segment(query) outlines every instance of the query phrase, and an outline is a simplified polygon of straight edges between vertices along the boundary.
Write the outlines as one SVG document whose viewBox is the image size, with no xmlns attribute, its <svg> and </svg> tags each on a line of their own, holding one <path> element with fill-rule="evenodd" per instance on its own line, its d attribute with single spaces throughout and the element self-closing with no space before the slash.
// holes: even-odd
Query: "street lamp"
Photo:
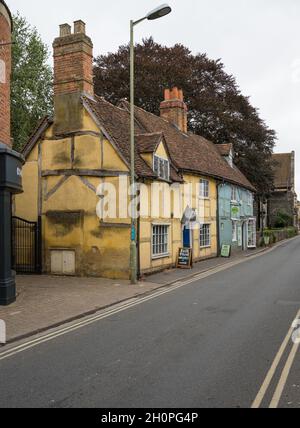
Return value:
<svg viewBox="0 0 300 428">
<path fill-rule="evenodd" d="M 134 111 L 134 100 L 135 96 L 134 91 L 134 27 L 145 20 L 155 20 L 163 17 L 169 14 L 172 10 L 170 6 L 166 4 L 163 4 L 150 12 L 144 17 L 136 21 L 131 20 L 130 23 L 130 135 L 131 157 L 131 187 L 133 194 L 133 200 L 136 195 L 135 172 L 135 134 Z M 130 258 L 131 284 L 136 284 L 137 280 L 137 213 L 135 203 L 132 203 L 131 222 L 131 235 Z"/>
</svg>

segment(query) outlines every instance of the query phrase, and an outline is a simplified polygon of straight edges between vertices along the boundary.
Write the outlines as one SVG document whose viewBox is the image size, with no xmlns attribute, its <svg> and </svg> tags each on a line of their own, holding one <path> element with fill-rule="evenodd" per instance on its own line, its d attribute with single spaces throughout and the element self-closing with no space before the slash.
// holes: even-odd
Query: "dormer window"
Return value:
<svg viewBox="0 0 300 428">
<path fill-rule="evenodd" d="M 170 162 L 166 159 L 159 157 L 161 156 L 154 155 L 154 168 L 153 166 L 154 171 L 160 179 L 168 181 L 170 180 Z"/>
</svg>

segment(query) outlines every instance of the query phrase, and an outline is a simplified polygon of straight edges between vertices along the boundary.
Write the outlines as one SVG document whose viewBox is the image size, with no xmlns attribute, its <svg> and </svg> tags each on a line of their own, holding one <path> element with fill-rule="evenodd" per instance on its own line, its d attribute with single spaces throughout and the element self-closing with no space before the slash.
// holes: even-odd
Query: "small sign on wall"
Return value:
<svg viewBox="0 0 300 428">
<path fill-rule="evenodd" d="M 184 269 L 192 269 L 193 265 L 193 260 L 192 249 L 188 248 L 180 248 L 179 250 L 177 262 L 177 268 Z"/>
</svg>

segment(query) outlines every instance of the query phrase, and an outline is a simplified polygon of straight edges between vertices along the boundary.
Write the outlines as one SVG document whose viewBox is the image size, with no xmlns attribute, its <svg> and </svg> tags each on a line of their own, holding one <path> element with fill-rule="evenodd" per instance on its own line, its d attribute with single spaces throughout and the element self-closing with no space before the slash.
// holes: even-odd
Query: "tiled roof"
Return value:
<svg viewBox="0 0 300 428">
<path fill-rule="evenodd" d="M 164 134 L 160 133 L 151 133 L 149 134 L 142 134 L 136 135 L 135 139 L 139 152 L 139 153 L 144 154 L 149 153 L 153 153 L 157 150 L 158 146 L 162 140 Z"/>
<path fill-rule="evenodd" d="M 291 187 L 293 182 L 292 171 L 292 161 L 293 153 L 283 153 L 281 154 L 273 154 L 274 165 L 275 171 L 275 175 L 274 184 L 277 189 L 283 188 L 287 188 Z"/>
<path fill-rule="evenodd" d="M 191 133 L 185 134 L 167 121 L 136 106 L 135 110 L 136 154 L 136 174 L 142 178 L 156 179 L 157 175 L 142 157 L 140 153 L 153 153 L 163 137 L 171 162 L 171 181 L 182 182 L 182 172 L 191 173 L 211 177 L 238 185 L 255 192 L 255 189 L 237 167 L 231 168 L 225 159 L 221 156 L 218 146 L 200 136 Z M 118 151 L 126 164 L 130 167 L 130 126 L 129 103 L 123 99 L 117 107 L 97 96 L 93 99 L 83 95 L 82 99 L 85 106 L 93 115 L 100 128 Z M 23 151 L 26 157 L 36 142 L 51 123 L 53 123 L 53 119 L 46 117 L 41 120 Z"/>
<path fill-rule="evenodd" d="M 233 149 L 233 145 L 230 143 L 228 144 L 218 144 L 217 147 L 219 151 L 222 156 L 229 156 Z"/>
<path fill-rule="evenodd" d="M 163 119 L 140 108 L 135 107 L 135 118 L 140 127 L 144 128 L 146 133 L 163 132 L 172 161 L 179 170 L 208 176 L 227 181 L 241 186 L 255 192 L 255 188 L 238 168 L 231 168 L 225 159 L 221 155 L 216 145 L 202 137 L 192 133 L 184 134 L 175 126 Z M 119 104 L 129 112 L 129 103 L 124 100 Z"/>
<path fill-rule="evenodd" d="M 83 95 L 84 104 L 89 108 L 96 118 L 101 128 L 107 133 L 106 137 L 114 144 L 129 167 L 130 164 L 130 122 L 130 118 L 128 111 L 113 105 L 102 98 L 96 96 L 94 100 Z M 154 179 L 158 177 L 152 169 L 140 155 L 137 145 L 136 144 L 135 165 L 137 175 L 144 178 L 150 178 Z M 182 182 L 180 175 L 176 172 L 176 168 L 172 167 L 171 170 L 171 180 Z M 145 129 L 136 122 L 135 127 L 136 134 L 139 135 L 145 133 Z"/>
</svg>

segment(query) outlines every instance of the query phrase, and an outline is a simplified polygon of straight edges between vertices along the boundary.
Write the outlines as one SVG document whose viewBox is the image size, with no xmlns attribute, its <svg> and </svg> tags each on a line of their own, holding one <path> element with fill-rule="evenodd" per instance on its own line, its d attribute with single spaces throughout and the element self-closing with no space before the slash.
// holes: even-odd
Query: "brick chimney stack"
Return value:
<svg viewBox="0 0 300 428">
<path fill-rule="evenodd" d="M 166 89 L 164 93 L 164 100 L 160 106 L 160 113 L 161 117 L 173 124 L 184 133 L 187 133 L 188 129 L 187 120 L 188 108 L 184 101 L 183 94 L 182 90 L 175 87 L 171 89 Z"/>
<path fill-rule="evenodd" d="M 54 128 L 54 132 L 58 134 L 70 131 L 75 131 L 80 129 L 82 124 L 82 112 L 80 98 L 82 94 L 93 97 L 94 93 L 93 80 L 93 44 L 90 38 L 86 34 L 85 23 L 80 20 L 74 22 L 74 29 L 73 34 L 70 24 L 64 24 L 60 25 L 60 33 L 59 37 L 55 39 L 53 44 L 54 54 L 54 105 L 55 111 Z"/>
<path fill-rule="evenodd" d="M 10 90 L 11 68 L 11 44 L 12 20 L 10 12 L 7 6 L 3 0 L 0 0 L 0 142 L 5 144 L 11 146 L 10 114 Z"/>
</svg>

